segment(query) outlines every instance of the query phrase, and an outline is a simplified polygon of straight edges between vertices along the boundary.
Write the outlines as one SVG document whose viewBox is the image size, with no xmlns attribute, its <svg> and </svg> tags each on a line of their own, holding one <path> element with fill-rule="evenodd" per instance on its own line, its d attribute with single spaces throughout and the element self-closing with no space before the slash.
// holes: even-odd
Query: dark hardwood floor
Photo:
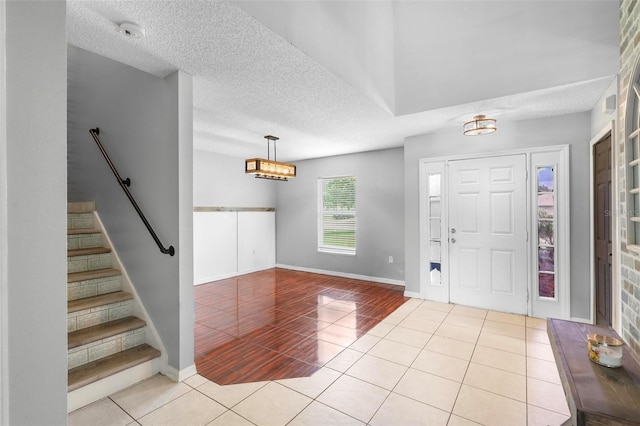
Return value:
<svg viewBox="0 0 640 426">
<path fill-rule="evenodd" d="M 196 306 L 195 335 L 195 356 L 198 373 L 220 385 L 309 376 L 320 368 L 406 301 L 404 287 L 276 268 L 196 286 L 194 291 Z"/>
</svg>

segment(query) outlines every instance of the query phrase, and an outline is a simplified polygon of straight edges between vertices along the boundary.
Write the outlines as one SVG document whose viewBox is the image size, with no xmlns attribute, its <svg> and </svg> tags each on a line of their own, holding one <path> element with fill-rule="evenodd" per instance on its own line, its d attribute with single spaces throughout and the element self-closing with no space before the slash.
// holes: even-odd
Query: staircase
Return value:
<svg viewBox="0 0 640 426">
<path fill-rule="evenodd" d="M 68 339 L 68 372 L 69 412 L 156 373 L 160 364 L 151 362 L 160 357 L 161 352 L 148 344 L 146 322 L 133 313 L 142 311 L 131 292 L 123 291 L 123 275 L 96 216 L 94 202 L 68 203 L 68 282 L 67 286 L 68 312 L 67 317 Z M 135 367 L 136 371 L 132 373 L 130 369 Z"/>
</svg>

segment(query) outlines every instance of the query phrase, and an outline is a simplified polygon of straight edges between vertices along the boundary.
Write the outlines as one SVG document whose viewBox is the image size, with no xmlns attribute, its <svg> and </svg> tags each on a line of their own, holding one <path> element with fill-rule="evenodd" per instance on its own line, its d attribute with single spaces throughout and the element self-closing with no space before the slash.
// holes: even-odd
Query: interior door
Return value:
<svg viewBox="0 0 640 426">
<path fill-rule="evenodd" d="M 454 303 L 520 314 L 527 314 L 527 230 L 526 161 L 525 154 L 476 159 L 449 161 L 449 201 L 450 302 Z"/>
<path fill-rule="evenodd" d="M 612 321 L 612 246 L 611 223 L 611 146 L 611 136 L 609 135 L 594 146 L 594 217 L 595 247 L 594 253 L 596 297 L 596 321 L 598 325 L 610 326 Z"/>
</svg>

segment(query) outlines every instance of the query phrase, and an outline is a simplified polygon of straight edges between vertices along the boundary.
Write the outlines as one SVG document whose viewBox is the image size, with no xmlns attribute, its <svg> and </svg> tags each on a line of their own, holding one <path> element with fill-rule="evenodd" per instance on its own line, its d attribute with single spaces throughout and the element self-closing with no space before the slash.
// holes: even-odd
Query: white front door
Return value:
<svg viewBox="0 0 640 426">
<path fill-rule="evenodd" d="M 527 266 L 527 226 L 526 155 L 512 155 L 449 162 L 449 226 L 450 300 L 453 303 L 521 314 L 527 314 L 528 271 Z"/>
</svg>

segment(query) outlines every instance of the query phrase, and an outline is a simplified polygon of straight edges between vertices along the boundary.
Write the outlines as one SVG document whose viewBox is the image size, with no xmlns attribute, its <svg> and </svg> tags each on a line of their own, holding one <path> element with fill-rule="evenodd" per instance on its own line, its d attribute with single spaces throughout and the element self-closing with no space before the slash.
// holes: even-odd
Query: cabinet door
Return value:
<svg viewBox="0 0 640 426">
<path fill-rule="evenodd" d="M 238 266 L 237 255 L 237 212 L 194 212 L 193 222 L 194 268 L 194 284 L 200 284 L 236 275 Z"/>
<path fill-rule="evenodd" d="M 238 212 L 238 273 L 245 273 L 270 268 L 275 266 L 275 256 L 276 252 L 275 241 L 275 212 Z"/>
</svg>

